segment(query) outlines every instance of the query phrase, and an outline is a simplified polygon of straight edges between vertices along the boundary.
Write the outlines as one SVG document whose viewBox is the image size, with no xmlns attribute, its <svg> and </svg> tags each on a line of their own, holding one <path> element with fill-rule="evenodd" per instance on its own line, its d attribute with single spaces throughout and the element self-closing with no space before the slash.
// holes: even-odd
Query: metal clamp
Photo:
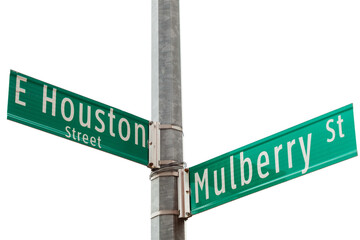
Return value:
<svg viewBox="0 0 360 240">
<path fill-rule="evenodd" d="M 178 177 L 178 209 L 180 210 L 160 210 L 155 212 L 151 214 L 151 219 L 162 215 L 176 215 L 180 218 L 185 219 L 187 219 L 192 216 L 190 206 L 190 197 L 189 174 L 189 169 L 178 169 L 177 173 L 173 171 L 168 171 L 160 172 L 157 171 L 153 172 L 157 175 L 151 176 L 151 180 L 164 176 L 174 176 Z"/>
<path fill-rule="evenodd" d="M 158 122 L 150 122 L 149 125 L 149 163 L 148 167 L 152 169 L 160 168 L 160 127 L 159 129 L 160 123 Z"/>
<path fill-rule="evenodd" d="M 180 213 L 179 214 L 179 218 L 182 218 L 186 219 L 192 216 L 190 206 L 190 195 L 189 174 L 189 169 L 179 169 L 178 172 L 179 175 L 178 180 L 178 205 Z"/>
<path fill-rule="evenodd" d="M 186 168 L 186 162 L 178 163 L 175 161 L 174 161 L 175 163 L 168 164 L 158 169 L 153 169 L 150 175 L 150 180 L 153 180 L 159 177 L 173 176 L 178 177 L 179 175 L 178 170 L 184 169 L 185 166 Z"/>
<path fill-rule="evenodd" d="M 172 210 L 161 210 L 156 212 L 151 215 L 151 219 L 159 215 L 177 215 L 181 218 L 186 219 L 192 216 L 190 206 L 190 196 L 189 173 L 189 169 L 185 169 L 179 165 L 177 166 L 166 167 L 153 171 L 150 175 L 150 179 L 151 181 L 157 178 L 162 177 L 167 177 L 169 176 L 178 177 L 178 211 Z"/>
<path fill-rule="evenodd" d="M 174 160 L 160 160 L 160 130 L 169 129 L 174 129 L 174 130 L 182 132 L 182 128 L 180 126 L 168 124 L 163 124 L 163 125 L 158 122 L 150 122 L 149 125 L 149 163 L 148 167 L 152 169 L 156 169 L 160 168 L 161 165 L 170 165 L 175 164 L 178 162 Z"/>
</svg>

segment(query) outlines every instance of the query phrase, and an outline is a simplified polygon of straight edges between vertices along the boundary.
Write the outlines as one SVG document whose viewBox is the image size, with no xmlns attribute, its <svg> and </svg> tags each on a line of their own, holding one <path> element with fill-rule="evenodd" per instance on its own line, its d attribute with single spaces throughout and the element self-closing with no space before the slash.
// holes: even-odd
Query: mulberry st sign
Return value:
<svg viewBox="0 0 360 240">
<path fill-rule="evenodd" d="M 144 165 L 148 165 L 148 149 L 147 145 L 149 126 L 149 121 L 120 110 L 71 92 L 11 70 L 10 75 L 8 106 L 8 119 L 33 127 L 76 142 L 131 160 Z"/>
<path fill-rule="evenodd" d="M 357 155 L 353 110 L 353 106 L 349 105 L 301 124 L 266 138 L 220 156 L 195 166 L 189 169 L 191 213 L 196 214 L 247 195 L 303 175 L 350 158 Z"/>
</svg>

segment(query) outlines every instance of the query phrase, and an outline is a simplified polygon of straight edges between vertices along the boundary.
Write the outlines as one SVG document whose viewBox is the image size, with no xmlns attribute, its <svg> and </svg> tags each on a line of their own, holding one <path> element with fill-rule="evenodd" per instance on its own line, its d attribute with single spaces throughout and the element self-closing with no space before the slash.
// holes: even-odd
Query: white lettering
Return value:
<svg viewBox="0 0 360 240">
<path fill-rule="evenodd" d="M 70 128 L 68 125 L 65 129 L 68 135 L 64 135 L 68 138 L 72 137 L 71 136 L 71 134 L 69 130 Z"/>
<path fill-rule="evenodd" d="M 264 151 L 260 153 L 257 160 L 257 164 L 258 174 L 260 178 L 266 178 L 269 174 L 269 172 L 267 172 L 264 174 L 262 173 L 261 168 L 265 166 L 269 165 L 269 157 L 266 151 Z M 265 158 L 265 162 L 261 163 L 261 159 L 263 155 Z"/>
<path fill-rule="evenodd" d="M 115 116 L 113 114 L 113 110 L 114 109 L 110 108 L 110 112 L 108 113 L 109 119 L 109 125 L 110 135 L 113 137 L 115 137 L 115 135 L 113 131 L 113 119 L 115 119 Z"/>
<path fill-rule="evenodd" d="M 84 143 L 88 144 L 88 141 L 89 139 L 87 134 L 83 134 L 83 137 L 82 138 Z"/>
<path fill-rule="evenodd" d="M 288 164 L 289 168 L 292 168 L 293 167 L 292 162 L 292 153 L 291 149 L 292 147 L 295 143 L 295 139 L 294 138 L 291 142 L 287 142 L 287 146 L 288 158 Z"/>
<path fill-rule="evenodd" d="M 16 86 L 15 99 L 15 103 L 20 104 L 18 105 L 26 106 L 26 103 L 20 100 L 20 93 L 26 93 L 26 90 L 25 89 L 20 87 L 20 81 L 27 82 L 27 78 L 25 78 L 21 76 L 17 75 L 16 80 Z"/>
<path fill-rule="evenodd" d="M 91 106 L 87 106 L 87 121 L 85 124 L 83 121 L 83 105 L 84 104 L 80 103 L 79 110 L 79 121 L 81 126 L 90 128 L 91 124 Z"/>
<path fill-rule="evenodd" d="M 77 134 L 78 138 L 78 142 L 79 141 L 82 139 L 80 138 L 81 132 L 78 132 L 78 136 Z"/>
<path fill-rule="evenodd" d="M 244 160 L 243 152 L 241 152 L 240 155 L 240 161 L 241 179 L 241 186 L 245 185 L 250 183 L 252 178 L 252 166 L 250 158 L 245 158 Z M 247 180 L 245 179 L 245 175 L 244 166 L 246 162 L 248 165 L 249 172 L 248 176 L 249 175 Z"/>
<path fill-rule="evenodd" d="M 102 148 L 100 144 L 101 140 L 100 136 L 98 136 L 98 147 L 101 148 Z"/>
<path fill-rule="evenodd" d="M 143 125 L 136 123 L 135 124 L 135 144 L 138 145 L 138 132 L 140 128 L 142 131 L 142 147 L 146 148 L 145 147 L 145 129 Z"/>
<path fill-rule="evenodd" d="M 46 103 L 49 102 L 52 104 L 52 116 L 55 116 L 56 106 L 56 89 L 54 88 L 53 87 L 52 98 L 47 97 L 47 85 L 44 85 L 43 90 L 43 101 L 42 112 L 45 113 L 46 113 Z"/>
<path fill-rule="evenodd" d="M 202 180 L 201 181 L 198 172 L 195 173 L 195 200 L 197 204 L 199 201 L 199 194 L 198 185 L 200 188 L 201 191 L 204 187 L 205 184 L 205 193 L 206 199 L 209 199 L 209 195 L 208 178 L 208 170 L 207 167 L 204 171 Z"/>
<path fill-rule="evenodd" d="M 300 137 L 299 139 L 301 147 L 304 160 L 305 164 L 305 166 L 303 170 L 302 169 L 302 174 L 305 174 L 307 171 L 309 167 L 310 151 L 311 142 L 311 138 L 312 134 L 310 133 L 308 134 L 307 145 L 307 149 L 305 149 L 303 139 L 303 137 Z"/>
<path fill-rule="evenodd" d="M 275 162 L 275 168 L 277 174 L 279 171 L 279 152 L 282 148 L 282 144 L 280 144 L 280 145 L 274 148 Z"/>
<path fill-rule="evenodd" d="M 95 130 L 101 133 L 103 133 L 105 130 L 105 125 L 103 121 L 100 117 L 99 114 L 102 113 L 100 114 L 105 115 L 105 112 L 103 110 L 97 109 L 95 113 L 96 118 L 101 125 L 101 128 L 99 128 L 96 126 L 95 125 Z"/>
<path fill-rule="evenodd" d="M 101 139 L 99 135 L 97 139 L 93 136 L 89 137 L 90 136 L 84 133 L 79 132 L 78 133 L 74 127 L 72 130 L 73 131 L 70 131 L 71 127 L 69 126 L 68 125 L 65 129 L 65 131 L 68 133 L 64 136 L 75 141 L 81 142 L 81 141 L 86 144 L 89 145 L 91 144 L 94 148 L 95 147 L 101 148 Z"/>
<path fill-rule="evenodd" d="M 76 129 L 74 127 L 72 131 L 73 135 L 73 139 L 76 140 L 76 135 L 75 137 Z"/>
<path fill-rule="evenodd" d="M 344 136 L 345 136 L 342 131 L 342 125 L 343 119 L 341 119 L 341 115 L 339 115 L 338 118 L 337 125 L 338 123 L 339 130 L 339 134 L 342 139 Z"/>
<path fill-rule="evenodd" d="M 333 130 L 330 126 L 330 123 L 334 121 L 335 120 L 332 119 L 328 120 L 326 124 L 326 128 L 332 135 L 333 136 L 329 139 L 327 139 L 327 142 L 332 142 L 335 138 L 335 133 L 334 128 Z"/>
<path fill-rule="evenodd" d="M 221 175 L 222 183 L 222 187 L 220 191 L 218 189 L 217 172 L 215 169 L 214 173 L 214 185 L 215 193 L 216 195 L 220 195 L 221 193 L 225 193 L 225 179 L 224 168 L 225 167 L 221 168 Z"/>
<path fill-rule="evenodd" d="M 62 100 L 61 107 L 61 112 L 63 119 L 69 122 L 70 120 L 71 122 L 74 116 L 74 105 L 70 98 L 65 98 Z M 65 104 L 68 102 L 70 105 L 70 114 L 68 118 L 65 114 Z"/>
<path fill-rule="evenodd" d="M 236 189 L 237 187 L 236 183 L 235 185 L 234 176 L 234 169 L 233 156 L 231 156 L 230 159 L 230 167 L 231 181 L 231 185 L 232 189 Z"/>
<path fill-rule="evenodd" d="M 92 136 L 90 139 L 90 141 L 91 145 L 95 147 L 96 145 L 96 138 Z"/>
<path fill-rule="evenodd" d="M 120 137 L 123 141 L 128 141 L 130 137 L 130 125 L 127 119 L 123 118 L 121 118 L 119 122 L 118 128 Z M 124 122 L 127 126 L 127 133 L 126 137 L 124 137 L 122 131 L 123 133 L 122 128 Z"/>
</svg>

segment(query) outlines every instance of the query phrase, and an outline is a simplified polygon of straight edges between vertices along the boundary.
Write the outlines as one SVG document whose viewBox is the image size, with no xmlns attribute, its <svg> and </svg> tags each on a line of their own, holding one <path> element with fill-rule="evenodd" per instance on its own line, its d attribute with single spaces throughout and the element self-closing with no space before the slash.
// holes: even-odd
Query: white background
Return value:
<svg viewBox="0 0 360 240">
<path fill-rule="evenodd" d="M 0 240 L 17 239 L 150 239 L 150 192 L 149 169 L 141 165 L 11 121 L 6 120 L 9 73 L 11 69 L 147 119 L 151 120 L 151 0 L 113 1 L 74 1 L 6 0 L 0 2 L 0 139 Z M 181 0 L 181 25 L 182 79 L 184 146 L 184 155 L 189 167 L 354 102 L 355 126 L 360 128 L 360 1 L 307 0 L 297 1 Z M 360 160 L 356 157 L 307 175 L 256 193 L 194 216 L 187 221 L 187 239 L 360 239 L 359 225 L 360 221 Z"/>
</svg>

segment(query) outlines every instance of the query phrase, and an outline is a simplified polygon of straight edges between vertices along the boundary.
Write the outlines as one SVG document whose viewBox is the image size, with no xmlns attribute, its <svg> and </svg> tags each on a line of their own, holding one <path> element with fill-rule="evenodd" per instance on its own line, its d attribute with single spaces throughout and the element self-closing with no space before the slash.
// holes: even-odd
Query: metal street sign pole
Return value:
<svg viewBox="0 0 360 240">
<path fill-rule="evenodd" d="M 178 169 L 182 167 L 183 160 L 182 141 L 183 136 L 182 129 L 181 79 L 180 68 L 180 40 L 179 17 L 179 0 L 152 0 L 152 120 L 160 123 L 160 152 L 159 156 L 160 168 L 154 169 L 151 174 L 151 240 L 178 240 L 185 239 L 185 223 L 183 219 L 179 218 L 178 203 L 178 190 L 177 186 L 178 174 Z"/>
</svg>

